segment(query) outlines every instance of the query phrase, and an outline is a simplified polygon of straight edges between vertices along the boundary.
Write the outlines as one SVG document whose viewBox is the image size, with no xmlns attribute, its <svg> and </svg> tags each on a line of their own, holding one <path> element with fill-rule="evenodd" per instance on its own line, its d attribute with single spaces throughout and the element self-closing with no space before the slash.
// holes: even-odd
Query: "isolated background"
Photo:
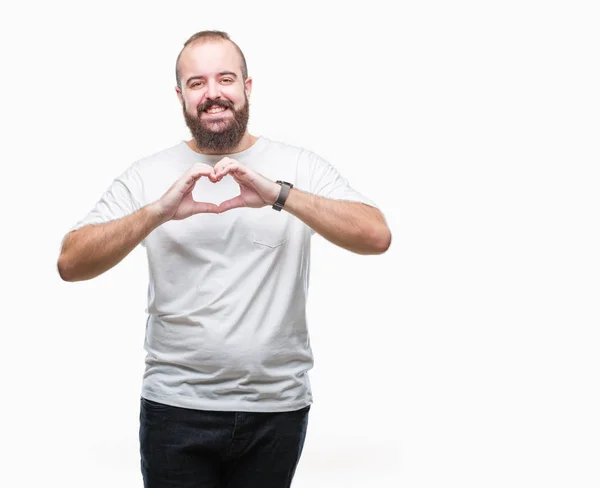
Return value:
<svg viewBox="0 0 600 488">
<path fill-rule="evenodd" d="M 350 5 L 339 2 L 125 2 L 24 2 L 2 9 L 0 32 L 3 71 L 1 96 L 2 230 L 1 390 L 2 487 L 140 487 L 137 429 L 143 358 L 147 270 L 144 249 L 138 248 L 113 270 L 90 282 L 62 283 L 55 268 L 63 233 L 91 209 L 111 180 L 134 161 L 189 137 L 174 90 L 174 61 L 185 39 L 199 29 L 225 29 L 244 50 L 254 82 L 251 111 L 251 132 L 311 149 L 330 161 L 360 191 L 381 206 L 394 233 L 391 249 L 382 256 L 356 256 L 315 236 L 309 306 L 310 329 L 316 363 L 311 375 L 315 398 L 305 450 L 295 481 L 295 488 L 394 486 L 410 488 L 599 487 L 600 481 L 599 307 L 600 273 L 598 216 L 600 100 L 598 13 L 592 1 L 431 1 L 391 2 L 374 0 Z"/>
</svg>

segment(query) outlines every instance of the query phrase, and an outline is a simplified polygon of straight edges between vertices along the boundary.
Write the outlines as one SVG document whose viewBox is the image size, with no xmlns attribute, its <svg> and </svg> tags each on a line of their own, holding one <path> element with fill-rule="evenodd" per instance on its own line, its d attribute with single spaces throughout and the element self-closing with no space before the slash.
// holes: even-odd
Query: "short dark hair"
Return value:
<svg viewBox="0 0 600 488">
<path fill-rule="evenodd" d="M 214 30 L 204 30 L 206 31 L 201 31 L 194 34 L 186 41 L 177 58 L 176 63 L 176 78 L 177 86 L 181 88 L 181 80 L 179 70 L 179 63 L 181 55 L 187 46 L 193 43 L 211 41 L 228 41 L 232 43 L 240 55 L 242 60 L 241 68 L 243 80 L 245 80 L 248 76 L 247 66 L 245 57 L 242 51 L 239 47 L 230 37 L 226 32 Z"/>
</svg>

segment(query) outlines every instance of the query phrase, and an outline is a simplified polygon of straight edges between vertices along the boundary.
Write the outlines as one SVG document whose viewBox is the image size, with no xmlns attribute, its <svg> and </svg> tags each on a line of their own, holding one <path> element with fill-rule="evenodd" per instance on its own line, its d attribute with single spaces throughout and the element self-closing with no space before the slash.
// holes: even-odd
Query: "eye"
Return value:
<svg viewBox="0 0 600 488">
<path fill-rule="evenodd" d="M 202 86 L 205 83 L 201 81 L 195 81 L 190 84 L 190 87 L 193 88 Z"/>
<path fill-rule="evenodd" d="M 234 80 L 231 78 L 225 78 L 221 80 L 223 81 L 221 82 L 228 83 L 232 83 Z"/>
</svg>

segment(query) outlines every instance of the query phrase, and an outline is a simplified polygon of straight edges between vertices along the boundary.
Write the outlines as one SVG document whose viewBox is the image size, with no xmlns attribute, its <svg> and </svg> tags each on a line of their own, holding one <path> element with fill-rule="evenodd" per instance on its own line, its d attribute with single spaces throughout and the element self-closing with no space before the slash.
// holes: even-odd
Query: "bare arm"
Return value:
<svg viewBox="0 0 600 488">
<path fill-rule="evenodd" d="M 176 181 L 159 200 L 119 219 L 97 225 L 89 225 L 76 230 L 66 236 L 58 261 L 58 272 L 64 281 L 78 281 L 91 279 L 105 272 L 117 264 L 157 227 L 170 220 L 181 220 L 199 213 L 218 213 L 218 207 L 211 203 L 197 202 L 193 200 L 191 193 L 196 183 L 204 175 L 214 180 L 213 167 L 198 162 Z"/>
<path fill-rule="evenodd" d="M 329 199 L 304 192 L 292 187 L 285 204 L 283 210 L 291 213 L 332 243 L 358 254 L 380 254 L 386 251 L 391 243 L 391 233 L 383 216 L 379 210 L 363 203 Z"/>
<path fill-rule="evenodd" d="M 151 232 L 164 221 L 154 205 L 149 205 L 123 218 L 97 225 L 87 225 L 68 234 L 64 241 L 63 246 L 58 262 L 58 270 L 62 279 L 66 281 L 79 281 L 91 279 L 103 273 L 116 265 L 126 256 Z"/>
</svg>

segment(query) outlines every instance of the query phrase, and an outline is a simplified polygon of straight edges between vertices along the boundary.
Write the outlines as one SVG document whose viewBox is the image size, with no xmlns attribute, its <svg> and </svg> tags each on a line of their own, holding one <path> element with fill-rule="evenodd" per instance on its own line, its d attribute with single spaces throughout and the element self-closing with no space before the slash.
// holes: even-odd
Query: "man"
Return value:
<svg viewBox="0 0 600 488">
<path fill-rule="evenodd" d="M 112 268 L 140 243 L 148 250 L 149 286 L 145 348 L 147 352 L 140 411 L 140 447 L 142 472 L 146 488 L 179 487 L 278 488 L 289 487 L 301 454 L 312 397 L 307 372 L 313 366 L 305 315 L 309 273 L 310 237 L 316 232 L 335 244 L 358 254 L 385 253 L 392 237 L 382 214 L 371 201 L 356 192 L 330 164 L 311 152 L 250 134 L 247 129 L 252 79 L 248 76 L 245 59 L 239 47 L 222 31 L 203 31 L 192 36 L 185 44 L 176 62 L 177 94 L 193 138 L 132 164 L 108 189 L 92 211 L 65 236 L 57 267 L 62 278 L 68 281 L 88 280 Z M 201 179 L 204 202 L 192 199 L 192 190 Z M 240 196 L 230 198 L 233 184 Z"/>
</svg>

